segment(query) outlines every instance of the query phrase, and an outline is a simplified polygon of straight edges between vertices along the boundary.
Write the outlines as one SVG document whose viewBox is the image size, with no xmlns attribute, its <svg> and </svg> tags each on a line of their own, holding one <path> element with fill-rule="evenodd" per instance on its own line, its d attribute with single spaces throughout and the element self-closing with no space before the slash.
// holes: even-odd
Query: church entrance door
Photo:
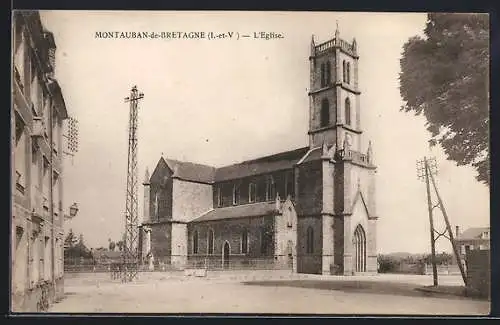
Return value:
<svg viewBox="0 0 500 325">
<path fill-rule="evenodd" d="M 353 243 L 354 247 L 355 254 L 354 265 L 354 272 L 366 272 L 366 238 L 364 230 L 359 224 L 354 233 Z"/>
<path fill-rule="evenodd" d="M 224 269 L 228 269 L 229 268 L 229 264 L 230 248 L 229 243 L 226 241 L 223 246 L 223 252 L 222 265 Z"/>
</svg>

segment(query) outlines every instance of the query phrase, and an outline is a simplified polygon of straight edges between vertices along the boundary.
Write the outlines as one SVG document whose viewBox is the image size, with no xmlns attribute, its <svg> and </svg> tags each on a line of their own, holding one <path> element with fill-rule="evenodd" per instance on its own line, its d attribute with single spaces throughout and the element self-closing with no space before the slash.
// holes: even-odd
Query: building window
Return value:
<svg viewBox="0 0 500 325">
<path fill-rule="evenodd" d="M 23 233 L 24 233 L 24 229 L 22 227 L 18 226 L 16 226 L 16 244 L 15 249 L 17 250 L 22 239 Z"/>
<path fill-rule="evenodd" d="M 26 138 L 25 125 L 23 121 L 20 116 L 16 112 L 15 117 L 15 151 L 14 155 L 16 176 L 16 187 L 23 195 L 25 190 L 26 170 Z"/>
<path fill-rule="evenodd" d="M 15 25 L 15 54 L 14 58 L 15 68 L 15 79 L 20 85 L 22 91 L 24 92 L 24 72 L 25 50 L 25 41 L 23 35 L 23 24 L 16 22 Z"/>
<path fill-rule="evenodd" d="M 325 86 L 326 86 L 330 85 L 331 81 L 331 68 L 330 61 L 327 61 L 326 64 L 326 75 Z"/>
<path fill-rule="evenodd" d="M 345 83 L 347 81 L 346 70 L 346 63 L 344 59 L 343 64 L 343 82 Z"/>
<path fill-rule="evenodd" d="M 192 242 L 193 246 L 193 254 L 198 254 L 198 232 L 196 229 L 193 234 L 193 240 L 192 238 L 193 244 Z"/>
<path fill-rule="evenodd" d="M 345 117 L 346 125 L 351 125 L 351 113 L 350 100 L 351 99 L 347 98 L 345 100 Z"/>
<path fill-rule="evenodd" d="M 40 91 L 40 104 L 43 105 L 43 115 L 44 121 L 43 125 L 44 127 L 44 134 L 45 138 L 48 138 L 48 129 L 51 127 L 50 122 L 50 102 L 49 97 L 45 91 Z"/>
<path fill-rule="evenodd" d="M 270 246 L 272 243 L 272 235 L 271 231 L 264 226 L 261 229 L 260 235 L 261 239 L 261 253 L 262 255 L 266 255 L 269 254 L 270 250 Z"/>
<path fill-rule="evenodd" d="M 329 102 L 327 98 L 324 98 L 321 103 L 320 121 L 320 125 L 321 127 L 325 127 L 329 125 L 330 121 L 330 113 Z"/>
<path fill-rule="evenodd" d="M 249 186 L 249 202 L 251 203 L 256 201 L 256 184 L 254 183 L 250 183 Z"/>
<path fill-rule="evenodd" d="M 293 173 L 291 172 L 287 172 L 285 175 L 285 198 L 288 198 L 288 196 L 294 197 L 294 180 Z"/>
<path fill-rule="evenodd" d="M 350 64 L 348 61 L 346 68 L 347 71 L 346 76 L 346 81 L 349 85 L 350 83 Z"/>
<path fill-rule="evenodd" d="M 59 123 L 59 118 L 56 112 L 55 107 L 51 110 L 53 111 L 52 116 L 52 132 L 53 146 L 53 150 L 56 155 L 58 154 L 60 142 Z"/>
<path fill-rule="evenodd" d="M 241 235 L 241 253 L 244 254 L 248 253 L 248 233 L 247 229 L 243 229 Z"/>
<path fill-rule="evenodd" d="M 314 251 L 314 232 L 312 227 L 310 225 L 307 229 L 307 236 L 306 251 L 308 254 L 312 254 Z"/>
<path fill-rule="evenodd" d="M 38 277 L 38 281 L 42 281 L 44 279 L 45 263 L 45 245 L 43 236 L 40 235 L 38 240 L 38 246 L 39 266 L 39 270 L 38 268 L 39 273 Z"/>
<path fill-rule="evenodd" d="M 234 184 L 233 187 L 233 205 L 238 205 L 240 200 L 240 191 L 239 184 Z"/>
<path fill-rule="evenodd" d="M 221 186 L 217 186 L 217 206 L 220 207 L 223 205 L 222 195 L 221 190 Z"/>
<path fill-rule="evenodd" d="M 48 159 L 44 156 L 43 159 L 43 186 L 42 190 L 43 196 L 43 206 L 44 208 L 48 208 L 49 201 L 48 203 L 48 201 L 50 189 L 50 177 L 51 179 L 50 171 L 50 167 Z"/>
<path fill-rule="evenodd" d="M 214 231 L 211 229 L 209 229 L 208 234 L 208 254 L 213 254 L 214 252 Z"/>
<path fill-rule="evenodd" d="M 292 228 L 293 226 L 293 222 L 292 209 L 289 205 L 287 213 L 287 227 Z"/>
<path fill-rule="evenodd" d="M 325 87 L 326 82 L 325 81 L 325 65 L 323 62 L 321 65 L 321 73 L 320 71 L 321 78 L 321 82 L 320 84 L 321 88 Z"/>
<path fill-rule="evenodd" d="M 275 185 L 274 180 L 272 176 L 270 176 L 267 178 L 266 185 L 266 200 L 269 201 L 274 199 L 276 195 L 275 192 Z"/>
</svg>

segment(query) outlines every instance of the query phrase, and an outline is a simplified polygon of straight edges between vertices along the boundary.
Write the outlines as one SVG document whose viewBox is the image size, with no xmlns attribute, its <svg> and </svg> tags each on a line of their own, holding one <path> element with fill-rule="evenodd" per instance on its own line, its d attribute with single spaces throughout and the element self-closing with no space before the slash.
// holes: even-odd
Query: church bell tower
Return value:
<svg viewBox="0 0 500 325">
<path fill-rule="evenodd" d="M 313 36 L 311 41 L 310 58 L 310 83 L 309 100 L 310 104 L 309 121 L 309 142 L 311 148 L 321 146 L 325 142 L 329 147 L 334 146 L 339 149 L 346 145 L 355 150 L 360 150 L 361 143 L 360 104 L 360 92 L 358 88 L 358 59 L 357 44 L 355 39 L 350 43 L 339 38 L 338 25 L 334 38 L 322 43 L 316 44 Z"/>
</svg>

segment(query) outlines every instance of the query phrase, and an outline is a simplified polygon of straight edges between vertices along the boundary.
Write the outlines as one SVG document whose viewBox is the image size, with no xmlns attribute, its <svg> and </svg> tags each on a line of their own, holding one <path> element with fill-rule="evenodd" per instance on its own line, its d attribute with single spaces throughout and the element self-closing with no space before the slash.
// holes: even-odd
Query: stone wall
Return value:
<svg viewBox="0 0 500 325">
<path fill-rule="evenodd" d="M 191 258 L 196 256 L 209 257 L 208 250 L 208 234 L 209 230 L 214 230 L 214 250 L 212 255 L 221 257 L 224 243 L 227 241 L 230 247 L 230 255 L 239 255 L 246 256 L 250 258 L 258 258 L 266 256 L 274 256 L 273 239 L 265 253 L 261 253 L 261 229 L 266 225 L 272 228 L 274 225 L 274 216 L 259 216 L 261 217 L 242 218 L 219 220 L 191 223 L 188 227 L 188 254 Z M 241 240 L 242 236 L 242 230 L 247 229 L 248 243 L 248 253 L 241 252 L 242 244 Z M 195 230 L 198 231 L 198 253 L 193 255 L 193 234 Z"/>
<path fill-rule="evenodd" d="M 321 274 L 322 268 L 322 249 L 323 245 L 322 232 L 322 218 L 321 214 L 316 216 L 298 216 L 297 237 L 297 273 Z M 312 253 L 307 251 L 307 230 L 310 226 L 313 230 L 313 247 Z"/>
<path fill-rule="evenodd" d="M 281 204 L 282 214 L 275 217 L 275 254 L 280 264 L 287 264 L 296 271 L 296 257 L 297 253 L 296 249 L 297 243 L 297 238 L 296 234 L 297 228 L 297 214 L 294 206 L 291 200 L 288 199 Z"/>
<path fill-rule="evenodd" d="M 323 204 L 322 202 L 323 198 L 323 183 L 322 174 L 323 170 L 322 161 L 314 161 L 299 165 L 297 169 L 298 170 L 297 183 L 298 188 L 297 191 L 297 206 L 299 215 L 308 215 L 319 214 L 322 212 Z"/>
<path fill-rule="evenodd" d="M 157 223 L 155 224 L 150 224 L 149 226 L 151 229 L 151 251 L 153 255 L 155 264 L 162 262 L 170 265 L 171 247 L 171 229 L 172 227 L 170 223 Z"/>
<path fill-rule="evenodd" d="M 213 198 L 212 185 L 181 180 L 182 179 L 173 179 L 173 191 L 172 196 L 173 200 L 172 209 L 172 216 L 173 220 L 188 222 L 198 217 L 202 214 L 212 209 L 213 207 Z"/>
</svg>

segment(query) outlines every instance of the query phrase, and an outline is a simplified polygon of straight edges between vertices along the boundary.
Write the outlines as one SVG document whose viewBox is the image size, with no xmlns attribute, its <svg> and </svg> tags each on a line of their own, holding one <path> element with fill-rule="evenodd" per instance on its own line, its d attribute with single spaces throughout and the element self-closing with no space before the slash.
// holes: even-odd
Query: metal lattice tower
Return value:
<svg viewBox="0 0 500 325">
<path fill-rule="evenodd" d="M 123 264 L 122 282 L 132 281 L 136 277 L 138 270 L 138 259 L 139 255 L 138 248 L 139 235 L 138 220 L 138 182 L 137 149 L 138 101 L 144 97 L 144 93 L 139 93 L 136 85 L 131 90 L 130 96 L 125 98 L 125 102 L 130 102 L 129 122 L 128 153 L 127 184 L 126 200 L 125 223 L 125 240 L 123 254 Z"/>
</svg>

